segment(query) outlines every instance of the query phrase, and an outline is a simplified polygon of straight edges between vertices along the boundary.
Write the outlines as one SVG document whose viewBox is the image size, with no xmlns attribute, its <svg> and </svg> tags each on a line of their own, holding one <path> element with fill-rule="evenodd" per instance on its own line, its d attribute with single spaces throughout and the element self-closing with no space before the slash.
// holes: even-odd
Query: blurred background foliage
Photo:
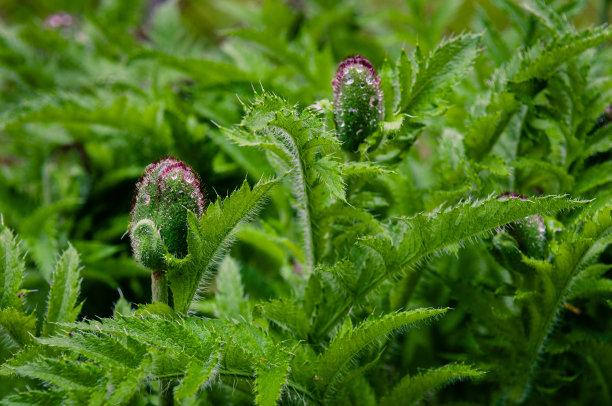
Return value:
<svg viewBox="0 0 612 406">
<path fill-rule="evenodd" d="M 187 162 L 200 174 L 206 194 L 213 199 L 236 188 L 246 176 L 252 183 L 273 172 L 261 154 L 233 145 L 217 127 L 240 123 L 243 101 L 252 99 L 255 90 L 266 89 L 304 107 L 333 96 L 330 83 L 338 61 L 359 52 L 380 68 L 386 59 L 395 61 L 403 48 L 412 51 L 417 43 L 425 54 L 450 35 L 468 31 L 482 33 L 482 52 L 468 78 L 453 88 L 451 108 L 428 127 L 411 153 L 420 158 L 405 161 L 412 176 L 406 186 L 422 196 L 393 209 L 404 216 L 436 207 L 452 195 L 427 193 L 434 183 L 450 185 L 463 177 L 461 165 L 452 160 L 459 146 L 450 127 L 462 128 L 470 111 L 466 106 L 491 84 L 487 81 L 497 66 L 509 61 L 517 47 L 529 43 L 539 25 L 515 17 L 518 7 L 506 0 L 268 0 L 262 1 L 240 0 L 109 0 L 81 1 L 59 0 L 0 0 L 0 211 L 3 223 L 17 232 L 28 254 L 27 304 L 32 309 L 42 310 L 58 253 L 71 243 L 81 254 L 84 304 L 81 317 L 111 316 L 114 302 L 123 294 L 130 302 L 143 303 L 150 301 L 150 273 L 132 260 L 126 232 L 135 185 L 146 164 L 171 154 Z M 281 295 L 295 264 L 287 261 L 294 249 L 292 210 L 286 191 L 276 190 L 259 226 L 245 227 L 231 255 L 241 261 L 242 280 L 249 298 L 260 299 Z M 580 28 L 609 21 L 611 4 L 608 0 L 550 1 Z M 546 169 L 537 176 L 528 172 L 520 183 L 526 192 L 564 193 L 570 191 L 558 178 L 548 179 Z M 401 356 L 416 364 L 426 364 L 434 347 L 422 343 L 442 337 L 411 334 L 411 346 L 403 347 Z M 432 272 L 420 286 L 424 306 L 448 303 L 448 295 Z M 459 269 L 490 265 L 464 263 L 471 258 L 491 258 L 478 254 L 434 261 L 432 266 L 446 269 L 452 276 Z M 461 330 L 452 330 L 462 314 L 458 312 L 440 327 L 449 340 L 461 340 Z M 609 77 L 609 51 L 599 65 Z M 204 299 L 200 307 L 203 314 L 215 313 Z M 610 84 L 605 82 L 599 90 L 609 94 Z"/>
</svg>

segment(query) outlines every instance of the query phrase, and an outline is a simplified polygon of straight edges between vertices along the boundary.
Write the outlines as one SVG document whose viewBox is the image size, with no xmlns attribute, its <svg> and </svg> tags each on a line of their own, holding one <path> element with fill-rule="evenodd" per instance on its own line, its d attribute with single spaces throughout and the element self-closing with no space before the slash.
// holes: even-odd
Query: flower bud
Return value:
<svg viewBox="0 0 612 406">
<path fill-rule="evenodd" d="M 332 85 L 334 92 L 334 111 L 337 133 L 345 149 L 354 151 L 364 139 L 377 130 L 379 122 L 383 119 L 383 111 L 382 92 L 380 88 L 380 79 L 371 63 L 360 55 L 344 59 L 338 66 Z"/>
<path fill-rule="evenodd" d="M 169 253 L 179 258 L 186 256 L 187 252 L 187 210 L 192 211 L 198 218 L 202 215 L 204 204 L 204 199 L 200 189 L 200 182 L 196 173 L 186 164 L 173 158 L 166 158 L 148 166 L 138 184 L 133 208 L 131 213 L 130 234 L 135 259 L 143 265 L 154 270 L 165 269 L 164 254 Z"/>
<path fill-rule="evenodd" d="M 547 251 L 546 228 L 542 216 L 538 214 L 523 218 L 512 223 L 509 227 L 508 234 L 514 238 L 518 244 L 520 250 L 529 257 L 539 259 L 546 259 Z M 499 197 L 526 200 L 527 197 L 514 193 L 504 193 Z"/>
</svg>

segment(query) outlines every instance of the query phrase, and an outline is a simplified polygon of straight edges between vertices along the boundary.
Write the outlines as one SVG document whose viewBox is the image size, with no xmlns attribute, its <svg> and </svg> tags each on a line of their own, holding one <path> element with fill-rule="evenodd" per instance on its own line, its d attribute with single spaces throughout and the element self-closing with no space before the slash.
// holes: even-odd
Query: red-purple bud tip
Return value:
<svg viewBox="0 0 612 406">
<path fill-rule="evenodd" d="M 152 269 L 162 269 L 164 252 L 168 252 L 178 257 L 184 257 L 187 253 L 187 210 L 191 211 L 199 218 L 204 210 L 204 198 L 200 188 L 200 181 L 198 175 L 186 164 L 172 157 L 168 157 L 147 166 L 143 175 L 138 184 L 131 215 L 130 232 L 134 253 L 137 260 Z"/>
</svg>

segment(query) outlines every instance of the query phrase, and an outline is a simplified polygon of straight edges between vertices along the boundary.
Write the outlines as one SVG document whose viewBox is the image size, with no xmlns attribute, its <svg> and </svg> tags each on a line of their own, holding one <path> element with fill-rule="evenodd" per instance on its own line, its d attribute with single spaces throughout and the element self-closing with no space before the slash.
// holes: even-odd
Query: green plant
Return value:
<svg viewBox="0 0 612 406">
<path fill-rule="evenodd" d="M 612 136 L 608 107 L 612 98 L 611 28 L 589 24 L 609 2 L 540 0 L 360 2 L 266 0 L 261 8 L 246 0 L 221 2 L 84 2 L 78 5 L 47 0 L 25 10 L 12 1 L 0 37 L 0 149 L 0 335 L 0 404 L 306 404 L 310 405 L 443 404 L 606 404 L 612 402 L 612 284 L 610 280 L 612 217 L 610 164 Z M 144 168 L 131 211 L 134 185 Z M 206 209 L 200 191 L 211 197 Z"/>
</svg>

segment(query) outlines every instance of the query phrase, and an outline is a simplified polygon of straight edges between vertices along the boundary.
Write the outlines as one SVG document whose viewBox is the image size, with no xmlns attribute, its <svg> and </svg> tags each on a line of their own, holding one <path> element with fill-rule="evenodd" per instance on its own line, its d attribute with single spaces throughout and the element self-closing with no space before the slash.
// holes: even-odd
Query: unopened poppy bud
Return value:
<svg viewBox="0 0 612 406">
<path fill-rule="evenodd" d="M 187 210 L 193 211 L 198 218 L 202 215 L 204 204 L 204 199 L 200 189 L 200 183 L 197 174 L 186 164 L 174 158 L 166 158 L 148 166 L 138 184 L 133 208 L 131 213 L 130 234 L 135 258 L 141 264 L 151 269 L 165 269 L 163 255 L 168 252 L 179 258 L 186 256 L 187 252 Z"/>
<path fill-rule="evenodd" d="M 538 259 L 544 259 L 547 254 L 546 228 L 542 216 L 538 214 L 535 214 L 516 221 L 509 225 L 508 232 L 516 241 L 521 251 L 527 256 Z M 514 193 L 504 193 L 499 197 L 507 199 L 509 198 L 516 199 L 527 200 L 527 197 Z"/>
<path fill-rule="evenodd" d="M 382 92 L 380 88 L 380 79 L 371 63 L 360 55 L 344 59 L 338 66 L 332 85 L 334 92 L 334 113 L 337 132 L 340 140 L 346 150 L 354 151 L 364 139 L 377 130 L 379 122 L 383 119 L 383 111 Z"/>
</svg>

